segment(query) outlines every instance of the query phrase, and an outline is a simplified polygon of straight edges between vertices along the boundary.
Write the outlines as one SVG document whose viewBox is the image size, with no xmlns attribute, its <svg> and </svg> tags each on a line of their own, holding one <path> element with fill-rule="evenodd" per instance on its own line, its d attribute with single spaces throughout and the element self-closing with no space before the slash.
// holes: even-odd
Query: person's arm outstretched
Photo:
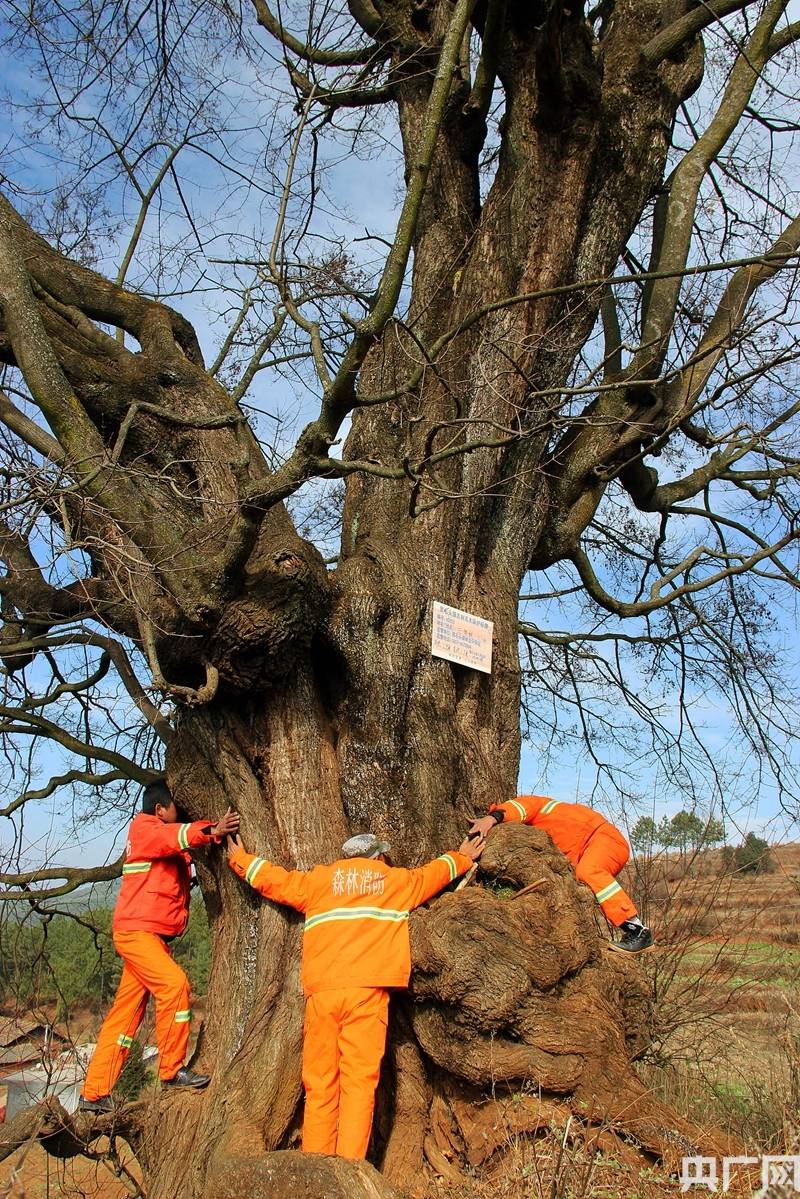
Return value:
<svg viewBox="0 0 800 1199">
<path fill-rule="evenodd" d="M 306 911 L 308 888 L 308 873 L 303 871 L 289 870 L 270 862 L 266 859 L 249 853 L 245 849 L 239 834 L 228 837 L 228 864 L 236 874 L 266 898 L 295 908 L 301 911 Z"/>
<path fill-rule="evenodd" d="M 166 823 L 156 819 L 136 824 L 131 834 L 131 859 L 156 859 L 182 853 L 190 849 L 218 842 L 238 829 L 239 815 L 230 808 L 217 823 L 208 819 L 182 823 Z"/>
<path fill-rule="evenodd" d="M 404 884 L 404 906 L 411 910 L 421 905 L 457 878 L 465 873 L 480 856 L 483 851 L 485 841 L 483 836 L 469 837 L 465 839 L 457 851 L 447 851 L 423 866 L 401 872 L 405 875 Z"/>
<path fill-rule="evenodd" d="M 474 821 L 470 829 L 470 835 L 477 834 L 484 837 L 495 828 L 498 823 L 510 823 L 515 822 L 532 823 L 536 815 L 540 812 L 546 813 L 548 804 L 555 806 L 559 801 L 539 796 L 527 796 L 521 795 L 501 804 L 492 804 L 487 815 Z"/>
</svg>

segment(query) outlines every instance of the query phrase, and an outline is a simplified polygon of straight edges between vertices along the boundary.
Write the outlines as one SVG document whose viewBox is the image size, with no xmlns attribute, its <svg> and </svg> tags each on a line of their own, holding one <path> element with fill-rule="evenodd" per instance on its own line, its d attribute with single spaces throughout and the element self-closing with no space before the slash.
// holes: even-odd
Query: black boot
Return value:
<svg viewBox="0 0 800 1199">
<path fill-rule="evenodd" d="M 653 943 L 653 936 L 651 930 L 639 922 L 627 921 L 620 927 L 623 936 L 618 942 L 612 942 L 610 947 L 615 950 L 636 954 L 648 949 Z"/>
<path fill-rule="evenodd" d="M 106 1113 L 110 1113 L 115 1109 L 110 1095 L 106 1095 L 93 1100 L 80 1096 L 78 1106 L 78 1112 Z"/>
<path fill-rule="evenodd" d="M 185 1067 L 181 1067 L 173 1078 L 168 1080 L 162 1080 L 163 1086 L 176 1087 L 182 1087 L 196 1089 L 202 1089 L 208 1085 L 210 1081 L 210 1076 L 203 1075 L 192 1071 Z"/>
</svg>

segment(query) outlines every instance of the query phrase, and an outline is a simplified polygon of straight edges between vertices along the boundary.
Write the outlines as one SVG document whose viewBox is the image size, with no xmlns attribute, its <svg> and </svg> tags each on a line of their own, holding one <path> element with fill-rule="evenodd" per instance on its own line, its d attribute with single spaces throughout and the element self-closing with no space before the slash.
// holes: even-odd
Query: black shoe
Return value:
<svg viewBox="0 0 800 1199">
<path fill-rule="evenodd" d="M 639 953 L 649 948 L 653 943 L 653 936 L 651 930 L 644 926 L 635 926 L 631 929 L 626 929 L 620 941 L 611 943 L 609 948 L 634 954 Z"/>
<path fill-rule="evenodd" d="M 162 1080 L 163 1086 L 176 1087 L 183 1087 L 197 1089 L 201 1089 L 207 1086 L 210 1081 L 210 1076 L 208 1076 L 194 1072 L 185 1067 L 181 1067 L 173 1078 L 168 1080 Z"/>
<path fill-rule="evenodd" d="M 111 1113 L 114 1109 L 114 1105 L 110 1095 L 106 1095 L 93 1100 L 80 1096 L 78 1106 L 78 1112 L 107 1113 Z"/>
</svg>

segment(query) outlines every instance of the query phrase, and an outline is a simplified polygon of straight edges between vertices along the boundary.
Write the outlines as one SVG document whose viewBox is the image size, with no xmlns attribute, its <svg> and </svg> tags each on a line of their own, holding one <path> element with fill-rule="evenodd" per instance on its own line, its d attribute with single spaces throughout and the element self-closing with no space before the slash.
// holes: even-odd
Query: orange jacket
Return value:
<svg viewBox="0 0 800 1199">
<path fill-rule="evenodd" d="M 491 805 L 490 812 L 501 810 L 504 814 L 504 822 L 523 822 L 541 828 L 547 832 L 557 847 L 573 865 L 577 864 L 593 834 L 600 828 L 611 824 L 601 814 L 586 806 L 539 796 L 521 796 L 505 803 Z"/>
<path fill-rule="evenodd" d="M 305 914 L 302 974 L 303 988 L 306 996 L 327 989 L 357 987 L 406 987 L 411 970 L 408 913 L 425 902 L 472 865 L 471 860 L 458 852 L 446 853 L 417 869 L 401 869 L 370 858 L 343 859 L 305 871 L 286 869 L 238 849 L 228 858 L 232 869 L 266 898 L 294 907 Z"/>
<path fill-rule="evenodd" d="M 154 815 L 139 812 L 129 827 L 122 883 L 111 926 L 116 930 L 150 932 L 167 937 L 181 935 L 187 923 L 190 885 L 190 863 L 189 848 L 205 845 L 214 840 L 210 833 L 212 822 L 204 820 L 181 824 L 166 824 Z"/>
</svg>

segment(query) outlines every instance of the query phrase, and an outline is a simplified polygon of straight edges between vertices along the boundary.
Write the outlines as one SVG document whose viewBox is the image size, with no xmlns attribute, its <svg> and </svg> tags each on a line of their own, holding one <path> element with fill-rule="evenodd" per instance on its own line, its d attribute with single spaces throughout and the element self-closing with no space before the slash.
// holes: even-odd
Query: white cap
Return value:
<svg viewBox="0 0 800 1199">
<path fill-rule="evenodd" d="M 370 832 L 365 832 L 351 837 L 342 846 L 341 851 L 343 858 L 354 858 L 358 857 L 375 858 L 381 855 L 390 853 L 390 845 L 380 839 L 374 834 Z"/>
</svg>

